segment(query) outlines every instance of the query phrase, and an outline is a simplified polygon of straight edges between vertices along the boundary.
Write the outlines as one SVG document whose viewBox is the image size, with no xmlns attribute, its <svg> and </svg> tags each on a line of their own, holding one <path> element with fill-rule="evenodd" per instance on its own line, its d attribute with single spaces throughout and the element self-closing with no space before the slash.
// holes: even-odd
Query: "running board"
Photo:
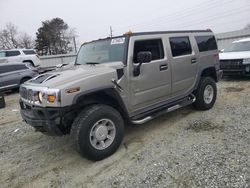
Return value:
<svg viewBox="0 0 250 188">
<path fill-rule="evenodd" d="M 178 109 L 185 106 L 189 105 L 195 102 L 196 100 L 196 98 L 192 93 L 189 97 L 178 104 L 172 106 L 158 112 L 153 114 L 153 115 L 142 118 L 142 119 L 134 120 L 130 121 L 134 124 L 143 124 L 159 116 L 167 113 Z"/>
</svg>

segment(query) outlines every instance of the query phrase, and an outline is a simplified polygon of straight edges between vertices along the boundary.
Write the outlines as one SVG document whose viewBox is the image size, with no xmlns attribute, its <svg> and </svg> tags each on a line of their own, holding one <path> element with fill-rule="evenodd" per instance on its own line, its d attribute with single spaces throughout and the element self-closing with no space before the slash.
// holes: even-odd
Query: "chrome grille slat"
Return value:
<svg viewBox="0 0 250 188">
<path fill-rule="evenodd" d="M 238 59 L 236 60 L 221 60 L 220 63 L 220 68 L 223 69 L 242 69 L 243 67 L 243 63 L 242 65 L 243 60 L 242 59 Z"/>
<path fill-rule="evenodd" d="M 21 98 L 25 99 L 26 100 L 30 103 L 34 103 L 36 102 L 35 99 L 35 95 L 39 92 L 37 91 L 33 91 L 32 89 L 28 89 L 24 87 L 21 86 L 20 89 L 20 94 Z"/>
</svg>

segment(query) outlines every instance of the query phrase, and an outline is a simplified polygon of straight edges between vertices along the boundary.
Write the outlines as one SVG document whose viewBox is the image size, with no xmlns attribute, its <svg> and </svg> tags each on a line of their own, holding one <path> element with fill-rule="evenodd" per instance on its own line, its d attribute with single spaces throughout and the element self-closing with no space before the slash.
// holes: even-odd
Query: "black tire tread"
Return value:
<svg viewBox="0 0 250 188">
<path fill-rule="evenodd" d="M 195 93 L 196 98 L 196 102 L 192 105 L 198 110 L 208 110 L 212 108 L 216 100 L 217 96 L 217 90 L 216 83 L 214 79 L 210 77 L 201 77 L 201 78 L 197 91 Z M 213 86 L 214 90 L 214 98 L 213 100 L 209 105 L 204 103 L 204 101 L 203 96 L 204 92 L 203 90 L 205 86 L 208 82 L 209 83 Z"/>
<path fill-rule="evenodd" d="M 79 144 L 79 139 L 78 141 L 79 137 L 78 136 L 81 128 L 80 123 L 80 122 L 85 120 L 88 117 L 94 112 L 100 108 L 101 108 L 102 105 L 92 105 L 87 107 L 83 110 L 80 113 L 76 118 L 72 125 L 70 135 L 73 141 L 74 146 L 75 146 L 77 151 L 81 154 L 83 155 L 85 154 L 81 152 Z"/>
<path fill-rule="evenodd" d="M 102 104 L 97 104 L 89 106 L 88 106 L 81 111 L 76 118 L 72 125 L 71 129 L 70 136 L 73 142 L 73 144 L 76 150 L 84 157 L 86 157 L 91 160 L 97 161 L 109 156 L 111 154 L 116 151 L 120 144 L 123 136 L 124 128 L 124 123 L 122 117 L 119 112 L 115 109 L 109 106 Z M 97 154 L 97 153 L 93 154 L 93 150 L 91 148 L 91 152 L 89 149 L 89 145 L 87 141 L 83 141 L 83 139 L 80 139 L 83 129 L 86 129 L 89 124 L 85 124 L 84 122 L 88 122 L 89 120 L 88 118 L 92 119 L 97 111 L 101 112 L 101 110 L 106 110 L 110 112 L 117 118 L 121 120 L 120 123 L 119 129 L 120 131 L 117 130 L 117 138 L 115 139 L 112 147 L 105 149 L 107 151 L 102 151 L 105 153 L 101 153 Z M 83 126 L 87 126 L 87 127 L 83 127 Z M 119 131 L 120 134 L 118 134 Z"/>
</svg>

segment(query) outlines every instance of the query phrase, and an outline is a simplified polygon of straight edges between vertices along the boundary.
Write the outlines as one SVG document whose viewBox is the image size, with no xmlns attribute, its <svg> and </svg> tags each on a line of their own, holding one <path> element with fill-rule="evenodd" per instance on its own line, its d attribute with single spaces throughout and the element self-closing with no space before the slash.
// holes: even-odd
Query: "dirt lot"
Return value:
<svg viewBox="0 0 250 188">
<path fill-rule="evenodd" d="M 49 137 L 36 132 L 30 127 L 22 122 L 18 110 L 18 94 L 12 94 L 6 97 L 7 108 L 0 110 L 0 168 L 1 172 L 0 181 L 1 187 L 250 187 L 250 80 L 246 79 L 222 80 L 218 85 L 218 98 L 216 104 L 212 110 L 203 112 L 194 110 L 190 106 L 165 115 L 146 124 L 127 127 L 123 143 L 117 152 L 107 159 L 97 162 L 92 162 L 80 157 L 73 149 L 69 137 Z"/>
</svg>

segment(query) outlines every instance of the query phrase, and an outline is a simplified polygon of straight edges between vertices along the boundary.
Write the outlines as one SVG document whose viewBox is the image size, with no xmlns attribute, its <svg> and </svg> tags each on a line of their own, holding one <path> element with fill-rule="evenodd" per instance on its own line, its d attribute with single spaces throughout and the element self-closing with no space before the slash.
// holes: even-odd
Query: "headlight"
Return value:
<svg viewBox="0 0 250 188">
<path fill-rule="evenodd" d="M 243 59 L 243 65 L 250 64 L 250 58 L 246 58 L 248 59 Z"/>
<path fill-rule="evenodd" d="M 38 94 L 38 99 L 41 104 L 43 100 L 43 94 L 44 93 L 40 92 Z"/>
<path fill-rule="evenodd" d="M 45 90 L 39 92 L 38 95 L 38 99 L 40 103 L 45 103 L 43 102 L 58 104 L 60 101 L 60 90 L 58 89 L 53 89 L 48 88 L 44 89 Z"/>
</svg>

